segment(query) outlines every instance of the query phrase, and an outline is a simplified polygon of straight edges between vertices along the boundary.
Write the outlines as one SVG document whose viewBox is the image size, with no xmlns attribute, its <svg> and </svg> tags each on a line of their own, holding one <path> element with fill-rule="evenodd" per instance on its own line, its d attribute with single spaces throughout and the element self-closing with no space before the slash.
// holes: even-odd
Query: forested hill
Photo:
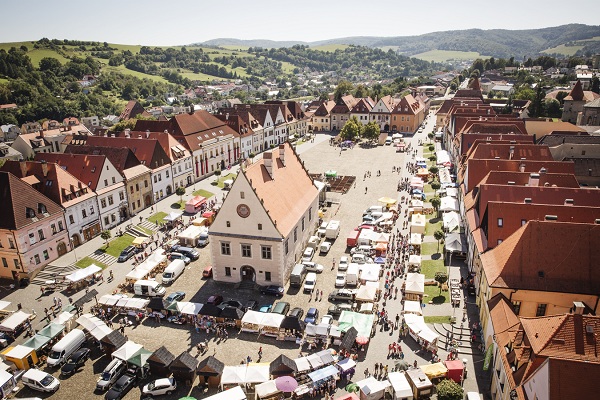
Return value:
<svg viewBox="0 0 600 400">
<path fill-rule="evenodd" d="M 314 46 L 337 44 L 347 44 L 374 47 L 392 48 L 405 55 L 413 55 L 433 50 L 468 51 L 496 57 L 514 58 L 533 57 L 544 52 L 552 54 L 552 49 L 563 46 L 577 46 L 575 55 L 584 55 L 591 53 L 596 53 L 600 51 L 600 26 L 592 26 L 581 24 L 571 24 L 553 27 L 525 30 L 509 30 L 497 29 L 489 30 L 475 29 L 437 32 L 416 36 L 388 37 L 348 37 L 307 43 L 303 42 L 287 42 L 229 39 L 215 39 L 205 42 L 204 45 L 225 46 L 255 46 L 268 48 L 275 47 L 288 47 L 295 44 Z"/>
</svg>

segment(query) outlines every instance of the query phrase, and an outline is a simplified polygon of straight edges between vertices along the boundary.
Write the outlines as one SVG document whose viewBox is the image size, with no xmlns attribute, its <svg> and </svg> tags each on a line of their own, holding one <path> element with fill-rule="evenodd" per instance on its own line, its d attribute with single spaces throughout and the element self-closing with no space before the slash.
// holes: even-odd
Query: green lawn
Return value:
<svg viewBox="0 0 600 400">
<path fill-rule="evenodd" d="M 421 254 L 424 255 L 431 255 L 437 253 L 438 253 L 438 246 L 437 242 L 433 243 L 429 242 L 426 242 L 421 244 Z M 441 250 L 442 246 L 440 243 L 440 248 Z"/>
<path fill-rule="evenodd" d="M 109 246 L 103 245 L 99 250 L 108 254 L 115 257 L 119 256 L 123 249 L 132 244 L 134 237 L 127 234 L 123 234 L 122 236 L 115 238 L 109 242 Z"/>
<path fill-rule="evenodd" d="M 195 196 L 201 196 L 206 198 L 207 199 L 208 199 L 213 196 L 214 196 L 214 193 L 208 191 L 203 189 L 200 189 L 193 192 L 194 197 Z"/>
<path fill-rule="evenodd" d="M 413 55 L 411 57 L 428 61 L 438 62 L 442 62 L 450 60 L 472 60 L 478 58 L 487 58 L 481 55 L 477 52 L 454 51 L 442 50 L 431 50 L 429 51 Z"/>
<path fill-rule="evenodd" d="M 426 224 L 426 230 L 425 235 L 428 236 L 433 236 L 434 232 L 435 232 L 442 229 L 443 224 L 441 220 L 435 223 L 431 223 L 429 219 Z M 435 212 L 433 215 L 435 216 Z"/>
<path fill-rule="evenodd" d="M 0 84 L 8 84 L 9 82 L 9 80 L 5 78 L 0 78 Z"/>
<path fill-rule="evenodd" d="M 139 225 L 135 228 L 147 234 L 148 235 L 152 235 L 153 233 L 153 231 Z"/>
<path fill-rule="evenodd" d="M 559 54 L 570 57 L 570 56 L 574 56 L 577 51 L 581 50 L 584 46 L 582 45 L 578 45 L 568 46 L 564 44 L 559 45 L 559 46 L 541 51 L 541 53 L 554 54 Z"/>
<path fill-rule="evenodd" d="M 57 59 L 61 64 L 65 64 L 69 60 L 57 52 L 51 49 L 32 49 L 26 54 L 30 57 L 31 61 L 34 66 L 38 66 L 42 58 L 48 57 Z"/>
<path fill-rule="evenodd" d="M 218 79 L 216 78 L 218 77 L 202 73 L 196 73 L 189 71 L 185 72 L 182 72 L 181 75 L 186 78 L 193 80 L 204 81 L 211 81 L 214 79 Z"/>
<path fill-rule="evenodd" d="M 185 208 L 185 201 L 177 201 L 179 202 L 172 203 L 170 207 L 173 209 L 180 210 Z"/>
<path fill-rule="evenodd" d="M 123 65 L 117 66 L 109 66 L 107 65 L 102 67 L 103 71 L 109 71 L 118 72 L 136 77 L 142 79 L 146 78 L 153 81 L 158 82 L 165 83 L 169 83 L 167 80 L 160 76 L 147 74 L 132 70 L 128 69 Z"/>
<path fill-rule="evenodd" d="M 432 323 L 430 324 L 439 323 L 439 324 L 446 323 L 451 323 L 451 317 L 449 316 L 425 316 L 424 319 L 425 323 Z"/>
<path fill-rule="evenodd" d="M 446 272 L 446 267 L 445 267 L 442 259 L 441 258 L 437 260 L 423 260 L 421 263 L 421 273 L 424 274 L 426 279 L 434 279 L 436 272 Z"/>
<path fill-rule="evenodd" d="M 164 212 L 158 212 L 148 218 L 148 220 L 156 225 L 159 225 L 159 222 L 162 222 L 164 217 L 166 217 L 168 214 Z"/>
<path fill-rule="evenodd" d="M 224 175 L 219 176 L 217 180 L 218 181 L 215 181 L 211 182 L 211 185 L 216 186 L 222 189 L 224 186 L 224 181 L 230 179 L 235 179 L 236 175 L 237 174 L 231 173 L 228 174 L 223 176 Z"/>
<path fill-rule="evenodd" d="M 442 291 L 440 295 L 440 289 L 436 286 L 426 286 L 424 287 L 426 298 L 425 296 L 423 302 L 427 303 L 432 300 L 434 304 L 441 304 L 449 301 L 449 291 Z"/>
<path fill-rule="evenodd" d="M 89 257 L 84 257 L 75 263 L 75 265 L 79 268 L 85 268 L 91 265 L 92 264 L 94 264 L 103 269 L 104 269 L 108 266 L 107 265 L 103 263 L 93 259 Z"/>
</svg>

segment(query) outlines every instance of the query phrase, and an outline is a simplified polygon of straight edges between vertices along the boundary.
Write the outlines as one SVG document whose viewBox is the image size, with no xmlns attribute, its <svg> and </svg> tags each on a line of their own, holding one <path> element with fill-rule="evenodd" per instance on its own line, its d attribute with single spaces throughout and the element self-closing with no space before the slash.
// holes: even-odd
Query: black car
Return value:
<svg viewBox="0 0 600 400">
<path fill-rule="evenodd" d="M 258 308 L 258 302 L 254 300 L 249 300 L 244 303 L 243 309 L 244 311 L 253 310 L 257 310 Z"/>
<path fill-rule="evenodd" d="M 137 248 L 133 246 L 127 246 L 120 254 L 118 258 L 118 262 L 125 262 L 135 254 L 137 253 Z"/>
<path fill-rule="evenodd" d="M 263 287 L 260 292 L 264 295 L 270 295 L 278 297 L 282 297 L 284 292 L 284 288 L 280 286 L 275 285 L 271 285 L 269 286 Z"/>
<path fill-rule="evenodd" d="M 339 316 L 342 312 L 343 311 L 352 311 L 352 305 L 345 303 L 340 303 L 342 304 L 337 304 L 331 305 L 328 309 L 327 314 L 329 314 L 333 316 Z"/>
<path fill-rule="evenodd" d="M 304 315 L 304 312 L 302 308 L 296 307 L 292 309 L 288 315 L 288 316 L 295 317 L 299 319 Z"/>
<path fill-rule="evenodd" d="M 236 300 L 227 300 L 218 305 L 218 307 L 222 309 L 226 307 L 232 307 L 240 309 L 243 309 L 243 307 L 242 303 Z"/>
<path fill-rule="evenodd" d="M 68 376 L 72 375 L 77 372 L 78 369 L 85 364 L 86 360 L 89 358 L 90 350 L 89 348 L 81 348 L 73 353 L 68 359 L 67 363 L 61 368 L 61 375 Z"/>
<path fill-rule="evenodd" d="M 120 377 L 106 394 L 105 396 L 105 400 L 117 400 L 121 399 L 134 387 L 137 380 L 136 377 L 127 373 Z"/>
</svg>

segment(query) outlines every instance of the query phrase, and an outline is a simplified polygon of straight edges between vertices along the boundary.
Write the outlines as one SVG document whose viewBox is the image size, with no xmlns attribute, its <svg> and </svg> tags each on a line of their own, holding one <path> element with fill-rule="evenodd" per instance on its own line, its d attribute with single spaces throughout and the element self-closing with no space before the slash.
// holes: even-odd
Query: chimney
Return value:
<svg viewBox="0 0 600 400">
<path fill-rule="evenodd" d="M 525 163 L 524 165 L 523 163 L 519 165 L 519 172 L 525 172 Z"/>
<path fill-rule="evenodd" d="M 226 113 L 226 120 L 229 120 L 229 113 Z"/>
<path fill-rule="evenodd" d="M 263 155 L 263 164 L 265 168 L 273 180 L 274 177 L 273 174 L 273 168 L 272 161 L 273 153 L 274 152 L 270 151 L 269 152 L 265 152 Z"/>
<path fill-rule="evenodd" d="M 41 165 L 43 176 L 46 177 L 48 176 L 48 165 L 46 161 L 41 161 L 40 163 Z"/>
<path fill-rule="evenodd" d="M 146 138 L 149 138 L 150 134 L 150 131 L 148 130 L 146 130 Z"/>
<path fill-rule="evenodd" d="M 574 301 L 572 311 L 573 309 L 573 314 L 582 315 L 585 307 L 583 303 L 583 302 Z"/>
<path fill-rule="evenodd" d="M 124 131 L 125 137 L 129 138 L 130 136 L 130 132 L 131 132 L 130 128 L 126 128 Z"/>
<path fill-rule="evenodd" d="M 546 168 L 542 167 L 539 171 L 539 174 L 542 175 L 546 174 L 547 171 Z"/>
<path fill-rule="evenodd" d="M 529 177 L 528 186 L 535 187 L 539 186 L 540 175 L 536 173 L 531 173 Z"/>
<path fill-rule="evenodd" d="M 510 146 L 509 151 L 509 160 L 512 160 L 514 155 L 514 151 L 515 147 L 514 146 Z"/>
<path fill-rule="evenodd" d="M 285 146 L 284 144 L 280 144 L 279 147 L 279 157 L 283 165 L 285 166 Z"/>
</svg>

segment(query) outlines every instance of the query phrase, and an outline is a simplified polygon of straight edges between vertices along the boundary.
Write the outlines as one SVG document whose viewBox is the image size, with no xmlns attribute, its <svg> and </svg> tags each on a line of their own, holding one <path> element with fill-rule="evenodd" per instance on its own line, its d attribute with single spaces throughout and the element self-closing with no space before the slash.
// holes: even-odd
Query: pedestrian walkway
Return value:
<svg viewBox="0 0 600 400">
<path fill-rule="evenodd" d="M 73 264 L 66 266 L 56 266 L 50 265 L 36 275 L 36 276 L 31 282 L 31 284 L 40 285 L 46 285 L 48 280 L 49 281 L 61 280 L 64 276 L 68 275 L 79 268 Z"/>
</svg>

